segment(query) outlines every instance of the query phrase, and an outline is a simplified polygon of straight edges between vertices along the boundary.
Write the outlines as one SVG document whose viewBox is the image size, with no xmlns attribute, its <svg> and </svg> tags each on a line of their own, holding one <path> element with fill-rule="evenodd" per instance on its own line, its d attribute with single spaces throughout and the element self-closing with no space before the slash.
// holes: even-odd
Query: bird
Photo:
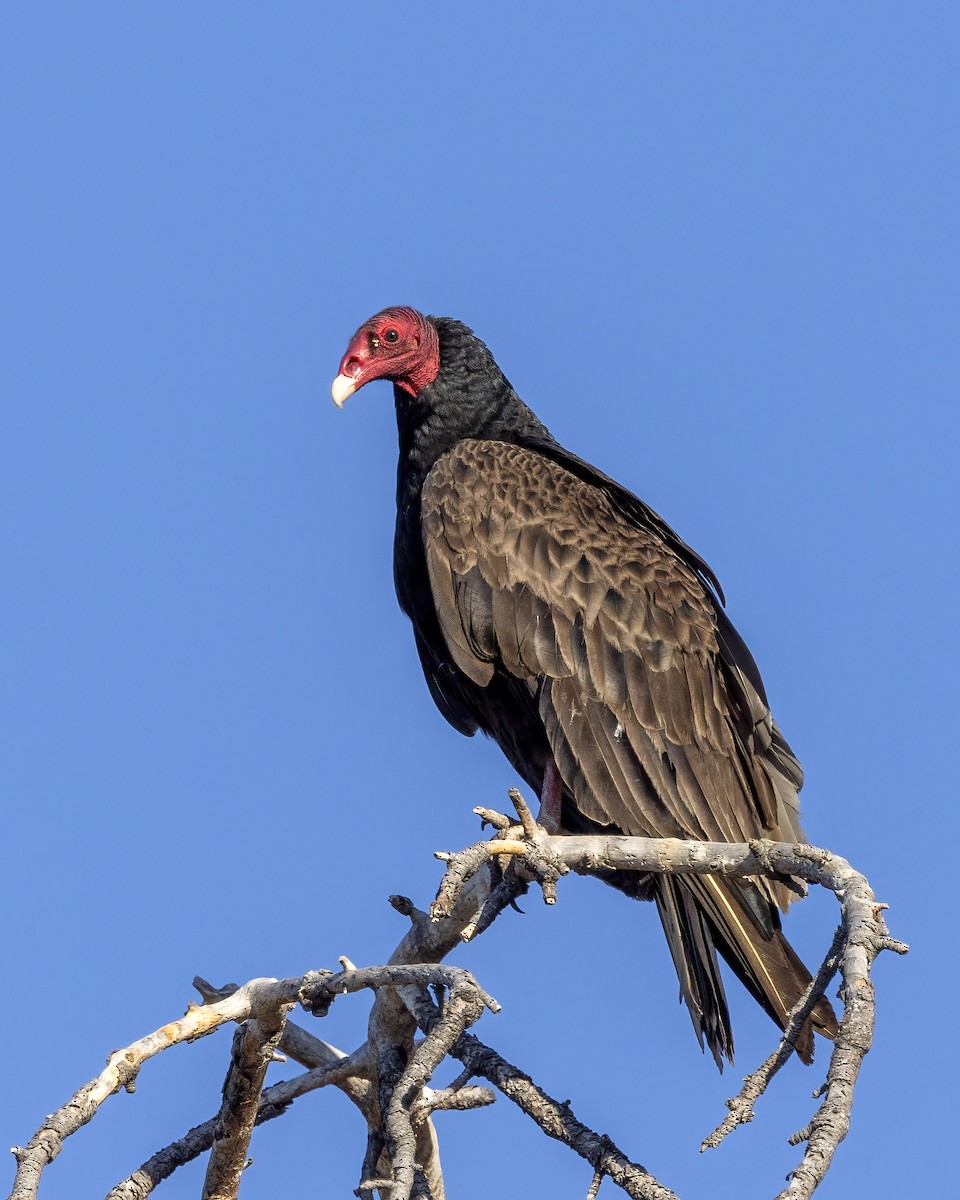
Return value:
<svg viewBox="0 0 960 1200">
<path fill-rule="evenodd" d="M 711 568 L 643 500 L 559 443 L 512 387 L 485 344 L 462 322 L 400 306 L 386 308 L 363 323 L 349 341 L 331 390 L 338 409 L 356 390 L 377 379 L 392 382 L 399 438 L 394 574 L 398 602 L 410 621 L 427 686 L 442 715 L 462 735 L 487 734 L 540 799 L 539 821 L 552 833 L 597 833 L 741 843 L 758 838 L 803 842 L 798 809 L 803 770 L 772 716 L 757 664 L 725 612 L 723 591 Z M 638 899 L 654 900 L 695 1032 L 721 1069 L 735 1047 L 718 954 L 781 1029 L 812 978 L 782 932 L 780 914 L 804 888 L 800 880 L 608 872 L 603 880 Z M 832 1039 L 838 1027 L 829 1001 L 819 1000 L 795 1041 L 800 1059 L 813 1060 L 813 1029 Z"/>
</svg>

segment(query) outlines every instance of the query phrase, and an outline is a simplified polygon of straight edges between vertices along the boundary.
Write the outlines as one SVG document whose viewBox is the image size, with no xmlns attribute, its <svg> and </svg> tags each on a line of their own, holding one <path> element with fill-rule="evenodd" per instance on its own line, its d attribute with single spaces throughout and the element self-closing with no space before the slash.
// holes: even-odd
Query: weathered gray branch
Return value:
<svg viewBox="0 0 960 1200">
<path fill-rule="evenodd" d="M 629 1160 L 606 1136 L 595 1133 L 575 1117 L 569 1104 L 556 1101 L 540 1088 L 523 1072 L 472 1035 L 463 1032 L 450 1047 L 449 1053 L 464 1063 L 471 1075 L 481 1075 L 492 1083 L 538 1125 L 549 1136 L 566 1144 L 594 1167 L 595 1172 L 608 1176 L 630 1196 L 638 1200 L 678 1200 L 674 1193 L 662 1185 L 643 1167 Z M 405 997 L 420 1027 L 427 1031 L 437 1029 L 445 1018 L 423 992 L 418 995 L 407 992 Z"/>
<path fill-rule="evenodd" d="M 42 1171 L 59 1154 L 65 1139 L 91 1120 L 103 1102 L 122 1088 L 132 1092 L 139 1071 L 146 1060 L 174 1045 L 203 1037 L 226 1023 L 243 1020 L 252 1015 L 253 998 L 256 993 L 258 1003 L 275 1003 L 278 1008 L 297 999 L 298 980 L 252 980 L 226 999 L 209 1006 L 191 1006 L 185 1015 L 109 1056 L 105 1069 L 95 1078 L 82 1087 L 60 1108 L 48 1118 L 26 1146 L 12 1148 L 18 1165 L 9 1200 L 32 1200 L 36 1196 Z"/>
<path fill-rule="evenodd" d="M 155 1154 L 131 1175 L 116 1185 L 107 1195 L 105 1200 L 145 1200 L 155 1187 L 179 1168 L 212 1148 L 218 1120 L 216 1116 L 190 1130 L 184 1136 Z M 352 1056 L 338 1063 L 313 1068 L 292 1079 L 282 1081 L 268 1088 L 261 1094 L 255 1121 L 256 1125 L 282 1115 L 295 1100 L 310 1092 L 329 1085 L 339 1086 L 353 1077 L 356 1066 Z"/>
<path fill-rule="evenodd" d="M 328 1084 L 340 1088 L 361 1109 L 370 1134 L 358 1195 L 389 1191 L 391 1200 L 444 1199 L 438 1144 L 430 1113 L 440 1108 L 465 1110 L 491 1101 L 489 1089 L 466 1086 L 471 1078 L 482 1075 L 550 1135 L 566 1143 L 593 1167 L 592 1196 L 606 1175 L 628 1195 L 646 1200 L 677 1200 L 671 1191 L 543 1091 L 531 1079 L 467 1031 L 485 1009 L 498 1009 L 467 971 L 439 965 L 452 948 L 479 935 L 533 883 L 540 887 L 548 904 L 556 900 L 558 879 L 567 872 L 628 871 L 731 875 L 789 874 L 831 889 L 840 903 L 841 925 L 816 977 L 791 1015 L 781 1043 L 728 1104 L 731 1113 L 703 1143 L 704 1150 L 753 1117 L 754 1105 L 791 1052 L 799 1029 L 834 974 L 840 971 L 843 1014 L 818 1108 L 809 1126 L 792 1140 L 806 1143 L 805 1154 L 777 1200 L 807 1200 L 821 1181 L 848 1127 L 856 1077 L 873 1037 L 874 997 L 869 968 L 880 950 L 907 950 L 890 936 L 867 881 L 842 858 L 810 846 L 760 842 L 738 845 L 620 837 L 551 836 L 537 826 L 521 798 L 512 793 L 520 825 L 499 814 L 478 810 L 497 831 L 494 838 L 444 858 L 448 866 L 429 916 L 404 897 L 391 897 L 393 907 L 409 919 L 410 927 L 385 966 L 358 968 L 343 958 L 341 972 L 312 972 L 298 979 L 252 981 L 219 989 L 196 980 L 206 1003 L 109 1057 L 106 1068 L 47 1119 L 25 1148 L 15 1148 L 18 1169 L 9 1200 L 34 1200 L 44 1167 L 59 1153 L 65 1139 L 91 1119 L 109 1095 L 132 1087 L 143 1062 L 166 1048 L 207 1035 L 227 1022 L 239 1023 L 220 1113 L 153 1157 L 112 1191 L 108 1200 L 142 1200 L 179 1165 L 213 1147 L 203 1195 L 212 1200 L 236 1196 L 253 1125 L 282 1113 L 295 1097 Z M 374 991 L 367 1042 L 349 1057 L 285 1018 L 294 1003 L 322 1016 L 337 996 L 367 989 Z M 310 1068 L 296 1078 L 263 1090 L 264 1075 L 277 1050 Z M 450 1055 L 466 1065 L 452 1087 L 434 1093 L 427 1084 L 441 1061 Z M 439 989 L 441 1007 L 430 998 L 430 988 Z"/>
<path fill-rule="evenodd" d="M 727 1101 L 728 1117 L 701 1143 L 701 1151 L 717 1147 L 723 1139 L 739 1125 L 747 1123 L 753 1119 L 755 1103 L 765 1091 L 775 1074 L 790 1058 L 794 1050 L 796 1039 L 804 1023 L 837 970 L 843 941 L 843 929 L 838 927 L 831 946 L 820 968 L 798 1004 L 791 1013 L 779 1045 L 756 1071 L 749 1075 L 737 1096 Z"/>
<path fill-rule="evenodd" d="M 214 1133 L 212 1150 L 203 1185 L 202 1200 L 234 1200 L 239 1191 L 240 1177 L 247 1163 L 247 1152 L 269 1064 L 276 1056 L 287 1014 L 293 1006 L 292 1001 L 277 1008 L 268 1005 L 260 1008 L 259 1015 L 239 1025 L 234 1037 L 231 1062 L 223 1088 L 223 1098 Z"/>
<path fill-rule="evenodd" d="M 753 1104 L 792 1049 L 796 1033 L 838 967 L 841 977 L 842 1015 L 818 1109 L 808 1127 L 792 1138 L 793 1143 L 807 1142 L 804 1155 L 776 1200 L 808 1200 L 827 1172 L 838 1145 L 848 1133 L 855 1085 L 862 1062 L 873 1041 L 875 1004 L 870 968 L 877 954 L 886 949 L 905 954 L 907 946 L 891 938 L 882 915 L 885 906 L 877 903 L 866 879 L 843 858 L 816 847 L 759 840 L 744 844 L 710 843 L 614 836 L 552 836 L 540 827 L 531 829 L 524 806 L 511 792 L 522 823 L 518 828 L 497 820 L 498 835 L 491 841 L 477 844 L 456 855 L 444 855 L 448 870 L 431 912 L 441 918 L 486 857 L 492 859 L 512 856 L 511 872 L 522 878 L 552 881 L 544 891 L 546 903 L 553 903 L 555 878 L 568 869 L 581 874 L 619 870 L 678 874 L 697 873 L 739 877 L 774 874 L 795 876 L 831 889 L 840 904 L 841 922 L 835 945 L 792 1015 L 780 1046 L 749 1081 L 744 1093 L 728 1103 L 735 1123 L 749 1119 Z M 715 1145 L 729 1129 L 726 1121 L 704 1142 L 704 1148 Z"/>
</svg>

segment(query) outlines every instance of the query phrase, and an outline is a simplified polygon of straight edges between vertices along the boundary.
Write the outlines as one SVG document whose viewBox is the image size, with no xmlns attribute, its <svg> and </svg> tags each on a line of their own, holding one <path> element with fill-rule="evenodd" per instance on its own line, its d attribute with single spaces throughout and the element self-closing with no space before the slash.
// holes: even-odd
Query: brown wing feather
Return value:
<svg viewBox="0 0 960 1200">
<path fill-rule="evenodd" d="M 742 697 L 731 695 L 721 665 L 714 608 L 697 576 L 652 532 L 636 526 L 610 504 L 603 492 L 534 452 L 502 443 L 466 441 L 438 461 L 422 490 L 422 526 L 429 573 L 441 628 L 455 664 L 476 683 L 487 684 L 498 661 L 510 673 L 532 682 L 575 678 L 581 699 L 600 701 L 623 730 L 616 740 L 630 745 L 650 777 L 662 777 L 664 754 L 681 777 L 664 798 L 675 810 L 672 821 L 651 815 L 643 782 L 632 787 L 610 818 L 627 833 L 744 841 L 757 836 L 798 839 L 797 806 L 775 805 L 770 765 L 762 761 L 773 740 L 773 725 L 765 705 L 745 680 L 739 682 L 751 710 L 741 713 Z M 752 745 L 745 743 L 738 727 L 752 730 Z"/>
<path fill-rule="evenodd" d="M 498 668 L 527 683 L 537 702 L 549 745 L 566 788 L 588 821 L 639 836 L 673 836 L 740 842 L 763 836 L 786 841 L 801 840 L 797 796 L 802 774 L 756 688 L 724 653 L 717 611 L 700 579 L 655 530 L 636 523 L 597 486 L 534 451 L 505 443 L 466 440 L 438 460 L 422 488 L 422 540 L 441 630 L 453 661 L 473 683 L 486 688 Z M 709 880 L 669 885 L 657 899 L 686 999 L 715 1052 L 731 1048 L 710 1026 L 727 1018 L 705 918 L 738 975 L 779 1022 L 798 997 L 804 980 L 778 946 L 787 944 L 770 922 L 751 912 L 766 905 L 744 899 L 751 885 Z M 785 909 L 796 890 L 784 883 L 758 879 L 756 887 L 768 901 Z"/>
</svg>

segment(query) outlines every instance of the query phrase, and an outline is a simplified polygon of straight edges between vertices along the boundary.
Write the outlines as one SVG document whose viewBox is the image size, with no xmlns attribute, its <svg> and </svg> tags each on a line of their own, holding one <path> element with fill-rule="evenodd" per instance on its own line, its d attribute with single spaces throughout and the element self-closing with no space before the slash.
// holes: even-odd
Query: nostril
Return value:
<svg viewBox="0 0 960 1200">
<path fill-rule="evenodd" d="M 357 379 L 361 374 L 363 367 L 362 359 L 356 355 L 350 355 L 343 360 L 340 369 L 341 374 L 353 379 Z"/>
</svg>

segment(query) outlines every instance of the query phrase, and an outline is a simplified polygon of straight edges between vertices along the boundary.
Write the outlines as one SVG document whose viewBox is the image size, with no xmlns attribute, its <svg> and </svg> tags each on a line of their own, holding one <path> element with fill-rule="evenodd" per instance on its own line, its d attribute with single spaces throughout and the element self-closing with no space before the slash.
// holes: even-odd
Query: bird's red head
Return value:
<svg viewBox="0 0 960 1200">
<path fill-rule="evenodd" d="M 340 364 L 339 372 L 332 385 L 332 395 L 335 404 L 340 408 L 351 394 L 372 380 L 380 378 L 389 379 L 413 397 L 435 379 L 439 370 L 439 343 L 436 329 L 432 322 L 414 309 L 405 307 L 392 307 L 384 310 L 361 325 L 351 340 Z"/>
</svg>

